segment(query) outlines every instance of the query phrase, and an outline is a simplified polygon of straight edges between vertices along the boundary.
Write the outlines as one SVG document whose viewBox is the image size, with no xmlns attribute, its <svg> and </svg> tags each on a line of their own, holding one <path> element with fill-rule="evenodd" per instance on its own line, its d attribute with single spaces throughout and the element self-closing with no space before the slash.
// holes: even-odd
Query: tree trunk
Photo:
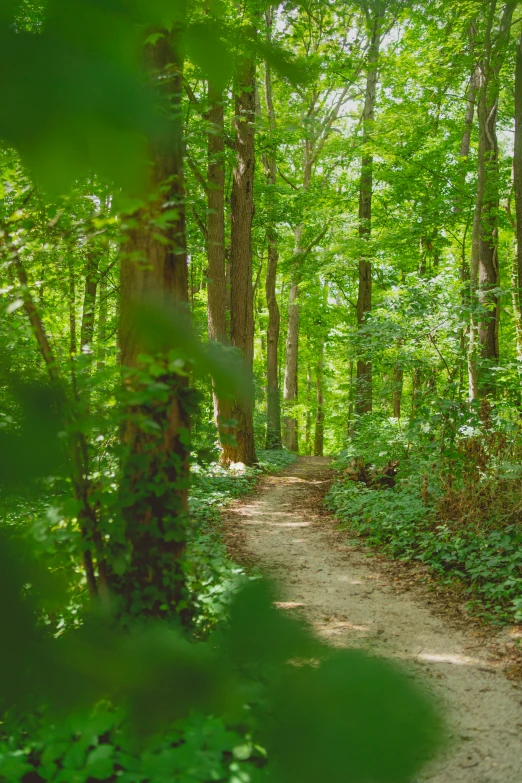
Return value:
<svg viewBox="0 0 522 783">
<path fill-rule="evenodd" d="M 100 279 L 99 304 L 97 336 L 97 371 L 102 370 L 105 366 L 107 331 L 107 323 L 108 301 L 106 273 L 103 273 Z"/>
<path fill-rule="evenodd" d="M 470 332 L 470 398 L 494 393 L 494 381 L 490 370 L 499 358 L 498 333 L 499 298 L 496 290 L 499 284 L 498 247 L 498 226 L 497 215 L 499 204 L 498 181 L 498 147 L 496 133 L 499 94 L 500 90 L 499 75 L 509 38 L 512 15 L 517 2 L 509 2 L 505 4 L 496 40 L 491 40 L 497 2 L 492 0 L 486 24 L 480 86 L 478 97 L 478 125 L 479 133 L 477 193 L 473 224 L 471 276 L 472 303 L 481 307 L 478 317 L 472 320 Z"/>
<path fill-rule="evenodd" d="M 292 280 L 290 288 L 288 315 L 288 325 L 286 347 L 286 357 L 284 387 L 284 398 L 286 406 L 286 412 L 284 424 L 284 445 L 292 452 L 298 452 L 298 420 L 292 408 L 296 403 L 298 396 L 298 348 L 299 324 L 298 285 Z"/>
<path fill-rule="evenodd" d="M 466 178 L 466 164 L 469 156 L 473 122 L 477 97 L 481 82 L 481 73 L 480 66 L 476 64 L 470 77 L 464 125 L 459 152 L 460 161 L 462 165 L 462 171 L 460 177 L 460 186 L 464 189 Z M 467 363 L 469 395 L 473 400 L 477 393 L 477 384 L 476 369 L 471 348 L 474 337 L 474 328 L 470 317 L 463 324 L 460 330 L 460 343 L 462 360 L 460 374 L 460 387 L 463 383 L 464 367 Z M 462 288 L 461 298 L 463 313 L 469 313 L 471 304 L 470 293 L 470 264 L 466 249 L 466 241 L 469 225 L 469 220 L 465 225 L 462 243 L 462 251 L 460 273 Z M 461 212 L 462 194 L 457 192 L 453 208 L 455 212 Z M 475 50 L 475 42 L 477 31 L 473 24 L 470 33 L 472 54 Z"/>
<path fill-rule="evenodd" d="M 324 341 L 320 344 L 319 354 L 319 358 L 316 369 L 316 380 L 317 402 L 315 426 L 314 445 L 314 456 L 322 457 L 324 450 L 324 386 L 323 382 L 324 356 Z"/>
<path fill-rule="evenodd" d="M 77 351 L 76 318 L 76 288 L 74 262 L 70 256 L 68 262 L 69 290 L 69 343 L 70 345 L 69 349 L 71 358 L 75 356 Z"/>
<path fill-rule="evenodd" d="M 305 454 L 310 455 L 312 451 L 311 436 L 311 401 L 312 381 L 311 368 L 309 363 L 307 369 L 307 384 L 306 407 L 305 432 Z"/>
<path fill-rule="evenodd" d="M 98 286 L 98 269 L 99 259 L 93 255 L 93 251 L 90 250 L 86 265 L 85 286 L 82 315 L 82 320 L 80 336 L 81 342 L 81 349 L 83 353 L 93 354 L 93 349 L 94 328 L 96 299 Z"/>
<path fill-rule="evenodd" d="M 267 344 L 267 416 L 266 449 L 282 449 L 280 394 L 278 372 L 278 360 L 280 325 L 280 314 L 276 291 L 278 256 L 278 240 L 274 217 L 269 214 L 267 230 L 268 260 L 265 289 L 268 311 Z M 276 124 L 272 93 L 271 71 L 269 65 L 265 63 L 265 97 L 267 109 L 269 129 L 274 143 L 274 133 L 276 129 Z M 271 199 L 275 198 L 273 191 L 276 185 L 277 167 L 276 152 L 273 147 L 263 158 L 266 182 L 271 189 Z M 268 41 L 270 44 L 273 19 L 273 9 L 269 9 L 265 14 Z"/>
<path fill-rule="evenodd" d="M 98 521 L 96 513 L 90 502 L 92 484 L 88 467 L 88 456 L 85 436 L 75 425 L 66 396 L 65 385 L 41 316 L 30 292 L 28 278 L 17 248 L 9 238 L 7 227 L 3 226 L 3 242 L 16 273 L 20 286 L 20 291 L 26 313 L 51 382 L 56 393 L 59 406 L 69 433 L 68 444 L 70 460 L 72 485 L 75 499 L 79 502 L 78 519 L 83 546 L 83 560 L 87 587 L 91 598 L 96 598 L 99 594 L 99 588 L 105 592 L 107 588 L 107 575 L 103 551 L 103 544 L 98 528 Z M 96 577 L 94 557 L 95 551 L 98 559 L 99 584 Z"/>
<path fill-rule="evenodd" d="M 378 77 L 378 63 L 381 39 L 382 9 L 375 12 L 369 45 L 367 77 L 362 121 L 363 125 L 363 153 L 361 163 L 359 202 L 359 235 L 361 242 L 361 255 L 359 259 L 358 276 L 357 320 L 358 328 L 362 328 L 372 307 L 372 272 L 371 263 L 368 259 L 368 246 L 371 236 L 372 199 L 373 181 L 373 154 L 368 146 L 371 140 L 375 114 L 376 92 Z M 372 411 L 372 364 L 365 356 L 357 360 L 357 379 L 356 412 L 359 415 Z"/>
<path fill-rule="evenodd" d="M 227 344 L 227 303 L 225 241 L 225 155 L 223 94 L 209 81 L 208 90 L 209 109 L 208 118 L 210 126 L 208 137 L 207 200 L 208 206 L 207 241 L 208 276 L 208 331 L 209 339 L 223 344 Z M 222 459 L 231 441 L 230 427 L 227 423 L 232 419 L 232 401 L 219 395 L 213 386 L 214 420 L 218 431 L 222 452 Z"/>
<path fill-rule="evenodd" d="M 394 418 L 399 419 L 401 418 L 401 407 L 403 384 L 403 378 L 404 372 L 398 361 L 397 361 L 394 367 L 393 378 L 393 414 Z"/>
<path fill-rule="evenodd" d="M 348 407 L 348 412 L 347 433 L 348 437 L 352 437 L 354 433 L 354 400 L 355 396 L 354 389 L 354 361 L 351 357 L 349 363 L 349 384 Z"/>
<path fill-rule="evenodd" d="M 235 140 L 236 158 L 231 197 L 231 241 L 230 264 L 231 294 L 231 341 L 233 346 L 240 349 L 249 380 L 247 388 L 237 395 L 233 403 L 232 416 L 237 423 L 234 429 L 235 445 L 228 445 L 224 451 L 226 460 L 252 465 L 256 462 L 253 421 L 253 408 L 254 394 L 252 378 L 253 367 L 254 333 L 252 270 L 252 224 L 254 208 L 253 196 L 255 153 L 255 62 L 252 56 L 246 54 L 239 62 L 235 85 L 236 94 L 235 123 L 236 136 Z"/>
<path fill-rule="evenodd" d="M 515 138 L 513 164 L 516 211 L 516 234 L 517 250 L 516 281 L 517 295 L 520 309 L 522 312 L 522 34 L 517 43 L 516 52 L 515 85 Z"/>
<path fill-rule="evenodd" d="M 146 305 L 166 310 L 175 309 L 180 319 L 188 318 L 188 277 L 186 253 L 181 110 L 182 62 L 176 45 L 177 33 L 162 31 L 155 42 L 146 45 L 146 66 L 150 77 L 161 85 L 160 99 L 166 114 L 171 117 L 171 133 L 150 143 L 151 177 L 151 192 L 145 206 L 134 217 L 133 226 L 129 231 L 121 266 L 121 360 L 124 367 L 124 381 L 130 400 L 122 435 L 126 451 L 121 486 L 127 542 L 130 547 L 129 563 L 122 576 L 110 575 L 114 590 L 122 599 L 124 611 L 162 617 L 183 607 L 186 570 L 184 564 L 188 505 L 190 408 L 192 404 L 186 375 L 172 370 L 171 352 L 159 349 L 154 357 L 154 374 L 150 377 L 147 363 L 143 364 L 140 359 L 144 350 L 139 333 L 139 305 Z M 167 227 L 160 220 L 166 203 L 173 214 Z"/>
<path fill-rule="evenodd" d="M 280 395 L 278 375 L 278 348 L 280 329 L 280 316 L 276 293 L 276 284 L 278 257 L 277 234 L 271 226 L 267 231 L 268 249 L 268 263 L 266 281 L 266 294 L 269 318 L 267 332 L 267 422 L 266 449 L 282 449 Z"/>
<path fill-rule="evenodd" d="M 480 87 L 480 69 L 477 64 L 474 68 L 469 82 L 465 117 L 464 122 L 464 128 L 459 151 L 459 157 L 465 161 L 469 156 L 474 115 L 477 95 Z M 473 39 L 477 31 L 472 31 Z M 474 40 L 473 42 L 473 52 L 474 50 Z"/>
</svg>

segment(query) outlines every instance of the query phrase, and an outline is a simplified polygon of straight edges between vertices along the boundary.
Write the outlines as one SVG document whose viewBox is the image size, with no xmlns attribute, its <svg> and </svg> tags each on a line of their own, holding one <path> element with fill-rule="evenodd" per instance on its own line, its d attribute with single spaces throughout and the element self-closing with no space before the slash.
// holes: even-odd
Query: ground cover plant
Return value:
<svg viewBox="0 0 522 783">
<path fill-rule="evenodd" d="M 426 563 L 443 581 L 462 583 L 468 596 L 470 609 L 494 620 L 517 622 L 522 616 L 522 551 L 521 518 L 522 483 L 520 477 L 518 427 L 500 422 L 490 431 L 478 420 L 475 426 L 462 426 L 445 458 L 440 456 L 440 446 L 426 445 L 417 436 L 413 445 L 411 428 L 400 429 L 395 421 L 369 420 L 338 462 L 340 477 L 328 494 L 325 503 L 334 512 L 344 528 L 362 535 L 370 545 L 383 549 L 396 559 Z M 378 482 L 386 468 L 388 454 L 397 461 L 397 473 L 392 485 L 384 486 Z M 350 466 L 368 461 L 367 474 L 376 476 L 368 485 Z"/>
</svg>

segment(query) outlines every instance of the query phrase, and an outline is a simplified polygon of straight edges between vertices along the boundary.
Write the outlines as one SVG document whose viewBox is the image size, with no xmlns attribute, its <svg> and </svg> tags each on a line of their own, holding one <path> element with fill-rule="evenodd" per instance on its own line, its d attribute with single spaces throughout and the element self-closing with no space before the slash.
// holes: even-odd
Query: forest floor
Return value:
<svg viewBox="0 0 522 783">
<path fill-rule="evenodd" d="M 257 567 L 278 584 L 281 609 L 299 613 L 331 645 L 354 646 L 404 661 L 424 680 L 437 699 L 445 704 L 451 739 L 445 756 L 425 770 L 419 779 L 435 783 L 520 783 L 522 779 L 522 684 L 505 676 L 510 660 L 500 652 L 506 631 L 497 633 L 457 617 L 438 595 L 380 556 L 373 556 L 361 542 L 350 540 L 348 532 L 338 530 L 334 519 L 325 513 L 321 502 L 334 476 L 328 458 L 303 457 L 276 476 L 264 477 L 253 494 L 233 504 L 225 514 L 225 533 L 231 554 L 239 562 Z"/>
</svg>

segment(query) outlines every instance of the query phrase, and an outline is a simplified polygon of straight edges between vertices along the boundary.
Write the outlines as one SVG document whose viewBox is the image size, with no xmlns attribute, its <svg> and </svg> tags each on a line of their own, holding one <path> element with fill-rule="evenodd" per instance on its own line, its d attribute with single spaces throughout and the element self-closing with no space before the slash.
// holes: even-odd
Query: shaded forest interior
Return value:
<svg viewBox="0 0 522 783">
<path fill-rule="evenodd" d="M 240 592 L 249 577 L 228 556 L 220 534 L 219 508 L 252 489 L 261 472 L 276 472 L 301 455 L 335 455 L 336 480 L 325 501 L 342 524 L 397 559 L 423 561 L 441 581 L 461 584 L 473 611 L 501 623 L 522 620 L 522 8 L 517 1 L 306 0 L 300 3 L 131 1 L 11 0 L 0 11 L 3 97 L 0 107 L 0 456 L 4 551 L 0 558 L 14 640 L 0 682 L 7 717 L 0 730 L 0 781 L 246 781 L 340 781 L 347 763 L 365 780 L 409 781 L 440 742 L 440 720 L 429 700 L 390 665 L 338 650 L 335 655 L 293 621 L 275 614 L 271 589 L 256 582 Z M 338 682 L 350 693 L 351 672 L 374 675 L 388 709 L 386 725 L 370 709 L 358 723 L 361 741 L 346 749 L 333 727 L 345 719 L 341 700 L 333 709 Z M 286 662 L 318 656 L 327 663 L 294 678 Z M 275 671 L 260 677 L 259 634 L 275 640 L 264 651 Z M 143 751 L 128 739 L 136 732 L 157 737 L 155 749 Z M 281 719 L 278 730 L 264 710 L 268 702 Z M 55 728 L 53 705 L 69 716 Z M 369 740 L 382 737 L 382 753 L 374 754 Z M 332 733 L 317 731 L 318 715 Z M 116 669 L 128 649 L 128 669 Z M 58 684 L 70 677 L 70 696 Z"/>
</svg>

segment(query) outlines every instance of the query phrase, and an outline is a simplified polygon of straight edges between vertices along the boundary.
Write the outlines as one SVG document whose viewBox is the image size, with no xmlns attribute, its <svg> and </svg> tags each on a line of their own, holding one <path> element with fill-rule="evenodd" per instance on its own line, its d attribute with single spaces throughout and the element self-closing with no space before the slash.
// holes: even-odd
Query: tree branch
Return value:
<svg viewBox="0 0 522 783">
<path fill-rule="evenodd" d="M 200 184 L 204 192 L 207 193 L 208 189 L 208 184 L 200 170 L 195 163 L 190 157 L 185 150 L 185 159 L 199 184 Z"/>
<path fill-rule="evenodd" d="M 277 171 L 283 180 L 291 187 L 295 190 L 299 190 L 299 187 L 289 180 L 287 176 L 283 173 L 279 167 L 277 167 Z"/>
</svg>

